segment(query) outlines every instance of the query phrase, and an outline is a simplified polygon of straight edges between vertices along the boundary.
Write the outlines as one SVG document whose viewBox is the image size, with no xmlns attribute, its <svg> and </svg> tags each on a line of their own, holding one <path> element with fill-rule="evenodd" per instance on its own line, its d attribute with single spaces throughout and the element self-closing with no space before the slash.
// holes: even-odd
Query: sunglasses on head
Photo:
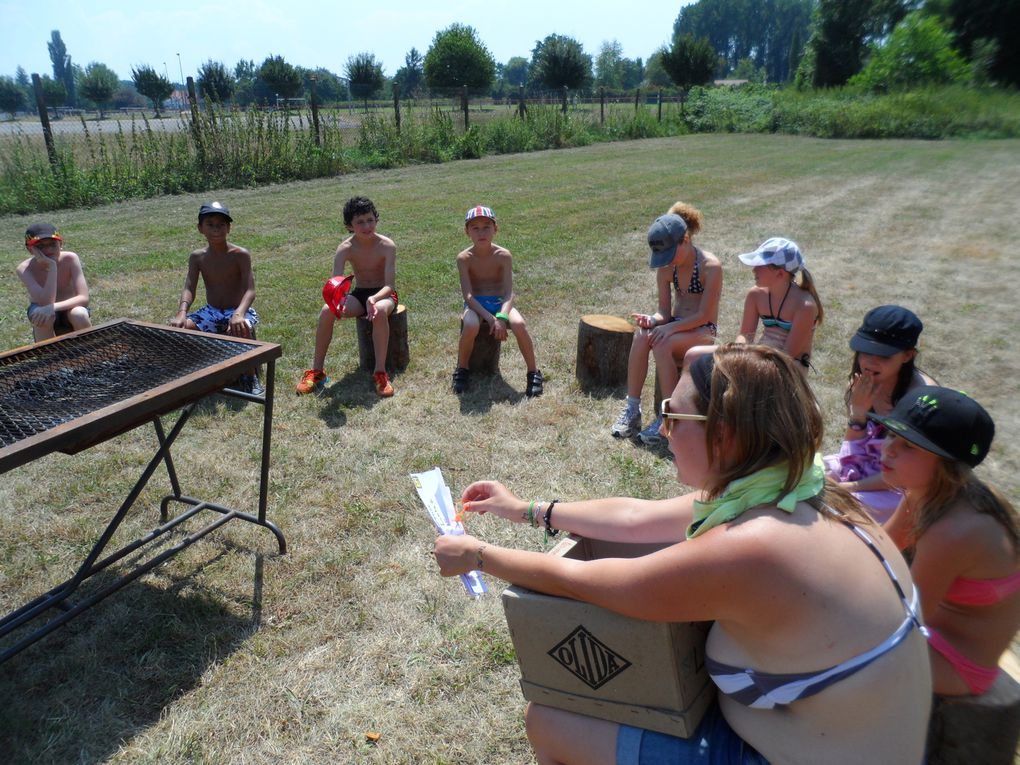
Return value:
<svg viewBox="0 0 1020 765">
<path fill-rule="evenodd" d="M 667 439 L 671 434 L 674 421 L 698 421 L 703 422 L 708 420 L 707 416 L 698 414 L 675 413 L 670 411 L 670 403 L 669 399 L 663 399 L 661 403 L 660 413 L 663 419 L 662 428 Z"/>
</svg>

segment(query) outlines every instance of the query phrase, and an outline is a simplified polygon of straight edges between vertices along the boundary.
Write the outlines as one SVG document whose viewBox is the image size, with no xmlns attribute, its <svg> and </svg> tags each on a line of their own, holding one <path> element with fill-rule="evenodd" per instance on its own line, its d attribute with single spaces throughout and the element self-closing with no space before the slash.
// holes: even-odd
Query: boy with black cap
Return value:
<svg viewBox="0 0 1020 765">
<path fill-rule="evenodd" d="M 202 204 L 198 216 L 198 230 L 206 239 L 207 245 L 192 252 L 189 257 L 187 275 L 177 314 L 168 322 L 170 326 L 251 339 L 259 318 L 252 306 L 255 296 L 255 284 L 249 251 L 228 241 L 232 220 L 228 208 L 218 201 Z M 254 369 L 239 378 L 238 386 L 242 391 L 261 395 L 263 390 Z M 189 314 L 188 309 L 193 303 L 200 275 L 204 283 L 207 305 Z"/>
<path fill-rule="evenodd" d="M 36 342 L 70 331 L 84 329 L 91 326 L 88 308 L 89 292 L 78 254 L 61 249 L 62 238 L 55 227 L 48 223 L 37 223 L 28 227 L 25 234 L 25 244 L 31 256 L 18 265 L 16 271 L 26 288 L 30 302 L 27 315 L 33 329 L 33 337 Z"/>
</svg>

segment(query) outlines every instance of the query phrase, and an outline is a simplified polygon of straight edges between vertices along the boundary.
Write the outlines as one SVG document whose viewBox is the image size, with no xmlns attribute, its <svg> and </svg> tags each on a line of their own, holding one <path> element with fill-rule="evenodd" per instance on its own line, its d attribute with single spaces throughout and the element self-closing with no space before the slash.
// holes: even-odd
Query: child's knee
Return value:
<svg viewBox="0 0 1020 765">
<path fill-rule="evenodd" d="M 76 307 L 69 310 L 68 315 L 69 323 L 76 329 L 83 329 L 91 326 L 90 316 L 86 308 L 82 307 Z"/>
<path fill-rule="evenodd" d="M 461 334 L 467 336 L 472 336 L 478 333 L 480 326 L 480 320 L 477 314 L 470 309 L 465 311 L 462 317 L 462 327 Z"/>
</svg>

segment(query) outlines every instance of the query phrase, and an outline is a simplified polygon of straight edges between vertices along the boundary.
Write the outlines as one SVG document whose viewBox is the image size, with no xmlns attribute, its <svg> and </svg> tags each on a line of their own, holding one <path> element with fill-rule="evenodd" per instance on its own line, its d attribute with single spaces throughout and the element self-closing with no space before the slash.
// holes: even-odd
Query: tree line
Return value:
<svg viewBox="0 0 1020 765">
<path fill-rule="evenodd" d="M 631 91 L 636 88 L 688 88 L 723 77 L 818 88 L 853 85 L 878 91 L 951 82 L 1020 86 L 1020 4 L 1013 0 L 700 0 L 679 10 L 669 41 L 644 60 L 624 58 L 619 41 L 605 41 L 593 57 L 572 37 L 552 33 L 535 44 L 529 57 L 517 56 L 498 64 L 472 27 L 458 23 L 438 32 L 424 55 L 412 47 L 391 79 L 371 52 L 349 56 L 341 76 L 325 68 L 305 69 L 271 54 L 258 67 L 253 60 L 240 60 L 232 68 L 210 59 L 198 67 L 198 95 L 209 102 L 231 102 L 243 107 L 309 97 L 314 79 L 317 98 L 324 104 L 392 96 L 395 90 L 407 98 L 427 93 L 443 96 L 456 91 L 502 98 L 520 91 L 577 90 Z M 53 72 L 40 78 L 47 106 L 121 105 L 147 99 L 157 114 L 176 89 L 184 87 L 147 64 L 135 68 L 129 81 L 122 80 L 106 65 L 95 61 L 83 67 L 73 62 L 58 31 L 53 31 L 48 46 Z M 14 77 L 0 76 L 0 111 L 14 113 L 33 104 L 28 76 L 20 66 Z"/>
</svg>

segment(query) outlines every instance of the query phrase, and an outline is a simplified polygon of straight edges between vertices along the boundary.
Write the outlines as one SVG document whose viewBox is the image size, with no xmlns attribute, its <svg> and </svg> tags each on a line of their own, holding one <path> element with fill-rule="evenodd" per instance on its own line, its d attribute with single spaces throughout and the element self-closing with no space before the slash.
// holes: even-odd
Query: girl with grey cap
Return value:
<svg viewBox="0 0 1020 765">
<path fill-rule="evenodd" d="M 912 551 L 911 575 L 921 595 L 922 612 L 927 625 L 934 693 L 941 695 L 982 695 L 994 684 L 1000 672 L 998 662 L 1020 627 L 1020 524 L 1013 506 L 994 488 L 984 483 L 972 471 L 988 454 L 994 435 L 994 421 L 982 406 L 963 392 L 936 386 L 921 386 L 903 398 L 888 416 L 868 415 L 883 425 L 888 433 L 882 452 L 882 472 L 887 482 L 903 491 L 903 499 L 884 528 L 900 549 Z"/>
<path fill-rule="evenodd" d="M 762 243 L 755 251 L 739 255 L 740 262 L 753 268 L 755 284 L 746 295 L 741 327 L 735 342 L 761 344 L 783 351 L 806 369 L 809 365 L 814 329 L 823 320 L 823 309 L 812 279 L 804 264 L 804 259 L 796 242 L 774 236 Z M 762 333 L 755 339 L 759 321 L 762 325 Z"/>
<path fill-rule="evenodd" d="M 885 428 L 876 421 L 868 418 L 870 414 L 887 415 L 906 394 L 922 385 L 934 385 L 935 381 L 916 367 L 918 339 L 923 329 L 922 321 L 909 309 L 896 305 L 882 305 L 870 310 L 849 343 L 854 355 L 845 395 L 847 417 L 846 430 L 839 452 L 825 457 L 826 472 L 844 488 L 852 492 L 877 521 L 886 522 L 901 500 L 901 494 L 887 485 L 881 473 L 881 450 L 885 435 Z"/>
<path fill-rule="evenodd" d="M 722 267 L 717 257 L 693 245 L 692 237 L 701 230 L 703 221 L 701 212 L 688 204 L 677 202 L 650 226 L 647 237 L 651 253 L 649 266 L 656 271 L 657 309 L 653 314 L 630 314 L 638 327 L 634 334 L 628 364 L 626 405 L 611 429 L 613 437 L 628 438 L 636 436 L 645 444 L 651 446 L 665 445 L 665 440 L 660 433 L 661 417 L 656 418 L 641 431 L 641 394 L 647 374 L 649 354 L 654 354 L 660 390 L 665 395 L 675 387 L 679 376 L 677 368 L 690 348 L 715 341 L 722 284 Z"/>
</svg>

